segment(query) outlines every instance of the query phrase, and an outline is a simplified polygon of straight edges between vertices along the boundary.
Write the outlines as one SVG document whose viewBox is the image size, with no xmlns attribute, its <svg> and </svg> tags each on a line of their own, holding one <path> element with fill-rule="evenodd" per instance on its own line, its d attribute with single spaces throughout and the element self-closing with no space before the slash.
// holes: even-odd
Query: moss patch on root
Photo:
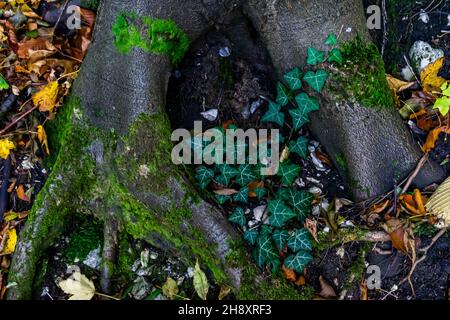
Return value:
<svg viewBox="0 0 450 320">
<path fill-rule="evenodd" d="M 386 79 L 386 75 L 384 63 L 377 48 L 373 43 L 363 39 L 360 35 L 356 38 L 341 45 L 341 49 L 344 62 L 338 69 L 332 71 L 333 83 L 330 88 L 333 94 L 338 98 L 345 100 L 349 99 L 354 102 L 362 104 L 364 107 L 379 108 L 393 108 L 394 101 Z"/>
</svg>

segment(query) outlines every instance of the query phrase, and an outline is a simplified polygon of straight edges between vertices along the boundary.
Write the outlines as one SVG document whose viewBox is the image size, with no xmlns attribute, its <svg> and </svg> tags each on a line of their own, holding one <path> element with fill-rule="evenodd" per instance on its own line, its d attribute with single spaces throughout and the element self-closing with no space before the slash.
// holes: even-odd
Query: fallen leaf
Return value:
<svg viewBox="0 0 450 320">
<path fill-rule="evenodd" d="M 10 153 L 10 149 L 11 150 L 15 148 L 14 143 L 9 140 L 10 139 L 0 139 L 0 157 L 4 159 L 7 159 Z"/>
<path fill-rule="evenodd" d="M 71 295 L 68 300 L 91 300 L 95 293 L 95 288 L 94 283 L 90 280 L 84 275 L 77 271 L 73 273 L 71 277 L 67 279 L 62 281 L 58 284 L 61 289 L 67 294 Z"/>
<path fill-rule="evenodd" d="M 404 222 L 397 218 L 392 218 L 386 222 L 383 227 L 390 237 L 393 245 L 396 249 L 406 253 L 410 252 L 414 252 L 415 246 L 413 245 L 414 241 L 413 234 L 410 227 L 406 226 Z"/>
<path fill-rule="evenodd" d="M 231 291 L 231 287 L 227 286 L 224 286 L 220 288 L 219 297 L 218 295 L 218 300 L 222 300 L 227 296 L 228 296 Z"/>
<path fill-rule="evenodd" d="M 35 94 L 32 98 L 34 105 L 39 107 L 40 112 L 52 112 L 55 107 L 57 100 L 58 91 L 59 85 L 57 81 L 54 81 L 49 83 L 40 91 Z"/>
<path fill-rule="evenodd" d="M 304 226 L 309 232 L 318 244 L 319 242 L 317 235 L 317 220 L 306 218 L 305 221 Z"/>
<path fill-rule="evenodd" d="M 292 269 L 287 268 L 283 263 L 282 268 L 282 270 L 284 278 L 289 281 L 294 282 L 296 281 L 297 277 L 295 271 Z"/>
<path fill-rule="evenodd" d="M 321 296 L 324 298 L 333 298 L 337 297 L 335 291 L 331 285 L 327 283 L 327 281 L 322 277 L 324 276 L 320 276 L 319 279 L 321 290 L 319 294 Z"/>
<path fill-rule="evenodd" d="M 360 300 L 368 300 L 368 295 L 367 284 L 365 280 L 363 280 L 360 284 Z"/>
<path fill-rule="evenodd" d="M 238 193 L 238 191 L 234 189 L 224 188 L 225 189 L 214 190 L 213 192 L 218 195 L 226 196 L 233 195 L 237 193 Z"/>
<path fill-rule="evenodd" d="M 441 132 L 449 133 L 450 135 L 450 128 L 448 127 L 441 127 L 431 130 L 427 137 L 426 141 L 422 148 L 423 152 L 426 153 L 434 149 L 437 141 Z"/>
<path fill-rule="evenodd" d="M 441 57 L 431 64 L 426 67 L 421 73 L 421 79 L 423 91 L 428 93 L 439 92 L 441 87 L 447 80 L 437 75 L 443 66 L 445 61 L 444 57 Z"/>
<path fill-rule="evenodd" d="M 199 265 L 198 261 L 197 261 L 195 266 L 193 279 L 194 287 L 198 295 L 201 299 L 206 300 L 209 288 L 208 280 L 207 279 L 205 274 L 201 269 Z"/>
<path fill-rule="evenodd" d="M 25 191 L 23 185 L 19 185 L 16 191 L 17 193 L 17 197 L 23 201 L 28 202 L 30 201 L 29 197 L 25 194 Z"/>
<path fill-rule="evenodd" d="M 386 200 L 378 204 L 374 204 L 372 207 L 372 212 L 377 213 L 382 213 L 387 208 L 390 203 L 390 200 Z"/>
<path fill-rule="evenodd" d="M 397 94 L 407 89 L 412 87 L 415 83 L 416 82 L 406 82 L 398 79 L 390 75 L 386 76 L 388 84 L 395 98 L 396 104 L 400 106 L 400 101 Z"/>
<path fill-rule="evenodd" d="M 165 296 L 170 299 L 172 299 L 177 295 L 179 291 L 176 281 L 170 277 L 169 276 L 166 280 L 166 281 L 162 287 L 162 291 Z"/>
<path fill-rule="evenodd" d="M 297 280 L 296 282 L 295 280 L 295 285 L 300 286 L 302 286 L 306 284 L 306 280 L 304 276 L 302 275 L 300 275 L 298 279 Z"/>
<path fill-rule="evenodd" d="M 45 130 L 42 125 L 38 125 L 37 128 L 37 133 L 38 139 L 42 145 L 42 146 L 47 154 L 48 156 L 50 153 L 48 146 L 47 136 Z"/>
<path fill-rule="evenodd" d="M 0 251 L 0 256 L 7 255 L 14 253 L 17 242 L 17 233 L 15 229 L 8 229 L 5 234 L 5 235 L 7 238 L 6 243 L 2 251 L 1 253 Z"/>
<path fill-rule="evenodd" d="M 255 189 L 262 188 L 264 188 L 264 181 L 253 181 L 248 184 L 249 191 L 248 196 L 252 198 L 258 197 L 255 191 Z"/>
</svg>

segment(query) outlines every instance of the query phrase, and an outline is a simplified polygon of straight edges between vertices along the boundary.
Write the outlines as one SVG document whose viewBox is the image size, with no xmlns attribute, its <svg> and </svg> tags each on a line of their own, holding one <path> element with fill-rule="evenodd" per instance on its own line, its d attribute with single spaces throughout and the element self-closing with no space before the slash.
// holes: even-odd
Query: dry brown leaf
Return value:
<svg viewBox="0 0 450 320">
<path fill-rule="evenodd" d="M 248 184 L 249 191 L 248 196 L 252 198 L 255 198 L 257 196 L 255 192 L 255 189 L 260 188 L 264 188 L 264 181 L 253 181 Z"/>
<path fill-rule="evenodd" d="M 320 276 L 319 279 L 320 284 L 321 288 L 321 292 L 319 294 L 321 297 L 326 298 L 333 298 L 337 297 L 336 293 L 332 286 L 322 277 L 324 276 Z"/>
<path fill-rule="evenodd" d="M 218 295 L 218 300 L 222 300 L 227 296 L 228 296 L 231 291 L 231 287 L 227 286 L 224 286 L 220 288 L 219 297 Z"/>
<path fill-rule="evenodd" d="M 40 112 L 52 112 L 56 105 L 58 93 L 59 85 L 57 81 L 54 81 L 49 83 L 40 91 L 35 94 L 32 98 L 34 105 L 39 107 Z"/>
<path fill-rule="evenodd" d="M 227 196 L 228 196 L 238 193 L 238 191 L 234 189 L 230 189 L 226 188 L 225 189 L 215 190 L 213 192 L 218 195 Z"/>
<path fill-rule="evenodd" d="M 319 243 L 319 241 L 317 235 L 317 220 L 306 218 L 305 221 L 304 226 L 309 232 L 316 242 Z"/>
<path fill-rule="evenodd" d="M 363 280 L 360 284 L 360 300 L 368 300 L 368 295 L 367 284 L 365 280 L 363 278 Z"/>
<path fill-rule="evenodd" d="M 306 284 L 306 280 L 304 276 L 302 275 L 300 275 L 297 280 L 296 282 L 295 280 L 295 285 L 300 286 L 302 286 Z"/>
<path fill-rule="evenodd" d="M 282 268 L 282 270 L 284 278 L 288 280 L 288 281 L 295 282 L 297 278 L 295 271 L 292 269 L 287 268 L 283 263 Z"/>
<path fill-rule="evenodd" d="M 22 200 L 23 201 L 28 202 L 30 201 L 29 197 L 25 194 L 25 191 L 23 185 L 19 185 L 16 191 L 17 193 L 18 198 Z"/>
<path fill-rule="evenodd" d="M 372 212 L 377 213 L 382 213 L 387 208 L 390 203 L 390 200 L 386 200 L 378 204 L 374 204 L 372 207 Z"/>
</svg>

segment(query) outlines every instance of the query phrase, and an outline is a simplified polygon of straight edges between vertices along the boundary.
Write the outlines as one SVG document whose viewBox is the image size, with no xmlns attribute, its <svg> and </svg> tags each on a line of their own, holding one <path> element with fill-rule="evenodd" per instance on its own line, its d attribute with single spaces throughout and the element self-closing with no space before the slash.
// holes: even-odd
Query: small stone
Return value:
<svg viewBox="0 0 450 320">
<path fill-rule="evenodd" d="M 205 119 L 212 122 L 216 120 L 218 116 L 218 109 L 210 109 L 210 110 L 200 113 Z"/>
<path fill-rule="evenodd" d="M 137 300 L 141 300 L 145 298 L 149 293 L 151 291 L 151 287 L 144 277 L 138 277 L 134 282 L 134 284 L 131 291 L 132 296 Z"/>
<path fill-rule="evenodd" d="M 231 54 L 231 49 L 227 46 L 224 47 L 219 49 L 219 56 L 224 57 L 222 58 L 229 57 Z"/>
<path fill-rule="evenodd" d="M 266 205 L 262 205 L 253 209 L 253 215 L 255 220 L 258 221 L 262 221 L 262 218 L 264 214 L 266 207 Z"/>
<path fill-rule="evenodd" d="M 95 270 L 100 270 L 101 264 L 100 247 L 90 251 L 82 263 L 89 267 Z"/>
<path fill-rule="evenodd" d="M 414 78 L 414 74 L 409 66 L 405 66 L 401 71 L 401 75 L 404 80 L 409 82 L 413 80 Z"/>
<path fill-rule="evenodd" d="M 150 255 L 150 259 L 155 260 L 157 259 L 159 255 L 157 255 L 159 254 L 155 252 L 151 252 Z"/>
<path fill-rule="evenodd" d="M 190 279 L 191 278 L 194 276 L 194 268 L 190 267 L 187 269 L 187 275 Z"/>
<path fill-rule="evenodd" d="M 411 48 L 409 54 L 411 60 L 414 67 L 416 71 L 420 72 L 426 68 L 426 67 L 440 58 L 444 56 L 444 51 L 440 49 L 435 49 L 431 47 L 431 45 L 426 42 L 422 41 L 416 41 Z"/>
<path fill-rule="evenodd" d="M 142 251 L 140 257 L 141 261 L 141 265 L 144 269 L 145 268 L 148 266 L 149 256 L 149 251 L 150 250 L 146 249 Z"/>
<path fill-rule="evenodd" d="M 427 12 L 422 9 L 421 10 L 421 11 L 419 15 L 419 21 L 420 19 L 423 23 L 427 24 L 429 22 L 430 18 Z"/>
</svg>

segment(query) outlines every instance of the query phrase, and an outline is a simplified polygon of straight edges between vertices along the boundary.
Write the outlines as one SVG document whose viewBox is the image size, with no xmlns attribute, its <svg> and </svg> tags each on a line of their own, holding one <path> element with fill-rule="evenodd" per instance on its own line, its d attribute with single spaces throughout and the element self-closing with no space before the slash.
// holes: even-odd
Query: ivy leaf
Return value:
<svg viewBox="0 0 450 320">
<path fill-rule="evenodd" d="M 285 107 L 292 98 L 292 93 L 280 82 L 278 82 L 277 85 L 277 95 L 276 102 L 280 105 Z"/>
<path fill-rule="evenodd" d="M 328 59 L 329 62 L 335 62 L 339 64 L 341 64 L 343 63 L 343 59 L 341 51 L 339 49 L 335 48 L 330 51 Z"/>
<path fill-rule="evenodd" d="M 279 126 L 283 126 L 284 122 L 284 115 L 280 110 L 280 106 L 271 101 L 269 103 L 269 108 L 267 112 L 265 113 L 261 119 L 261 122 L 272 122 L 278 124 Z"/>
<path fill-rule="evenodd" d="M 215 178 L 216 181 L 221 184 L 225 186 L 229 185 L 231 179 L 235 177 L 239 173 L 238 169 L 227 164 L 219 164 L 217 165 L 216 166 L 216 171 L 219 172 L 219 176 Z"/>
<path fill-rule="evenodd" d="M 302 108 L 298 108 L 289 110 L 289 111 L 293 121 L 293 127 L 296 131 L 300 130 L 302 126 L 310 122 L 309 116 L 307 110 Z"/>
<path fill-rule="evenodd" d="M 244 209 L 240 207 L 237 207 L 233 212 L 228 219 L 229 221 L 238 225 L 242 227 L 246 225 L 247 221 L 244 213 Z"/>
<path fill-rule="evenodd" d="M 287 202 L 293 209 L 296 214 L 299 221 L 303 221 L 306 216 L 310 211 L 311 205 L 313 198 L 312 194 L 308 192 L 303 190 L 299 190 L 292 188 L 280 188 L 277 193 L 277 195 Z"/>
<path fill-rule="evenodd" d="M 304 78 L 305 82 L 307 82 L 312 89 L 320 93 L 322 90 L 328 78 L 328 74 L 325 70 L 321 69 L 316 72 L 310 71 L 309 71 L 305 74 Z"/>
<path fill-rule="evenodd" d="M 0 74 L 0 90 L 5 90 L 10 88 L 10 86 L 6 80 L 3 76 L 4 75 Z"/>
<path fill-rule="evenodd" d="M 274 231 L 272 235 L 272 239 L 273 239 L 275 244 L 280 251 L 283 250 L 283 249 L 289 238 L 289 232 L 286 230 L 282 230 L 278 229 Z"/>
<path fill-rule="evenodd" d="M 308 54 L 307 63 L 310 65 L 316 65 L 325 61 L 325 56 L 324 52 L 323 52 L 311 47 L 309 47 L 308 50 Z"/>
<path fill-rule="evenodd" d="M 248 187 L 243 187 L 238 193 L 233 196 L 233 200 L 236 202 L 248 203 L 248 199 L 249 189 Z"/>
<path fill-rule="evenodd" d="M 231 196 L 225 195 L 217 195 L 216 193 L 215 197 L 217 202 L 222 205 L 228 201 L 231 200 Z"/>
<path fill-rule="evenodd" d="M 304 159 L 306 159 L 308 155 L 308 146 L 309 140 L 301 136 L 295 141 L 291 141 L 289 145 L 289 152 L 294 153 L 295 153 L 299 156 Z"/>
<path fill-rule="evenodd" d="M 267 190 L 264 188 L 256 188 L 254 191 L 256 195 L 256 198 L 260 200 L 265 197 L 266 193 L 267 195 Z"/>
<path fill-rule="evenodd" d="M 252 181 L 256 180 L 256 176 L 254 172 L 254 168 L 252 165 L 248 164 L 241 164 L 238 169 L 238 173 L 235 180 L 240 186 L 246 186 Z"/>
<path fill-rule="evenodd" d="M 272 214 L 269 218 L 269 221 L 272 226 L 277 227 L 283 227 L 288 221 L 294 217 L 295 217 L 295 213 L 285 204 L 283 200 L 279 199 L 275 199 L 268 202 L 268 211 Z"/>
<path fill-rule="evenodd" d="M 298 106 L 298 107 L 306 109 L 305 111 L 309 113 L 309 112 L 314 111 L 318 111 L 320 108 L 319 102 L 316 98 L 312 97 L 305 93 L 299 93 L 301 94 L 297 95 L 295 99 Z"/>
<path fill-rule="evenodd" d="M 271 236 L 273 230 L 271 226 L 265 224 L 261 226 L 260 230 L 260 234 L 266 236 Z"/>
<path fill-rule="evenodd" d="M 214 171 L 205 167 L 206 166 L 201 166 L 197 168 L 196 171 L 195 177 L 201 189 L 204 190 L 211 181 L 211 180 L 214 176 Z"/>
<path fill-rule="evenodd" d="M 308 230 L 304 228 L 298 230 L 289 238 L 288 242 L 288 246 L 293 252 L 297 252 L 300 250 L 307 251 L 311 251 L 312 249 L 312 245 L 310 235 Z"/>
<path fill-rule="evenodd" d="M 270 268 L 273 273 L 275 273 L 279 271 L 281 264 L 280 259 L 278 256 L 272 260 L 269 261 L 265 264 Z"/>
<path fill-rule="evenodd" d="M 302 74 L 299 68 L 297 67 L 296 67 L 286 74 L 285 73 L 284 78 L 291 90 L 298 90 L 302 88 L 302 83 L 301 78 L 302 80 Z"/>
<path fill-rule="evenodd" d="M 257 229 L 249 229 L 244 232 L 244 238 L 250 245 L 254 245 L 255 244 L 259 234 Z"/>
<path fill-rule="evenodd" d="M 278 259 L 278 255 L 271 238 L 268 234 L 261 233 L 257 240 L 257 245 L 256 249 L 254 253 L 255 255 L 255 259 L 258 265 L 261 267 L 267 262 L 273 261 L 277 259 Z"/>
<path fill-rule="evenodd" d="M 286 163 L 287 162 L 284 162 L 279 165 L 279 169 L 277 175 L 281 177 L 281 183 L 287 185 L 291 185 L 294 180 L 298 175 L 300 172 L 301 168 L 299 165 Z"/>
<path fill-rule="evenodd" d="M 336 36 L 333 34 L 329 34 L 327 40 L 326 38 L 325 44 L 329 46 L 334 46 L 338 44 L 338 40 Z"/>
<path fill-rule="evenodd" d="M 288 256 L 285 260 L 284 264 L 287 268 L 292 269 L 299 273 L 302 273 L 307 265 L 313 260 L 313 258 L 310 253 L 303 251 L 299 251 L 297 254 Z"/>
</svg>

